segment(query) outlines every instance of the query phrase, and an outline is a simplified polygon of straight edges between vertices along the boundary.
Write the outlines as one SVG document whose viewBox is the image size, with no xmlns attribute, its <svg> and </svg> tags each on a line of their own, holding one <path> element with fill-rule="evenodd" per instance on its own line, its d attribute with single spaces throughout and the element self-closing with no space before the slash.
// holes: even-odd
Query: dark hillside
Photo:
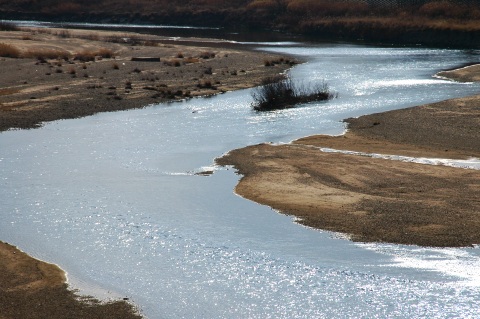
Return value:
<svg viewBox="0 0 480 319">
<path fill-rule="evenodd" d="M 326 39 L 361 40 L 385 43 L 396 43 L 437 45 L 453 47 L 480 47 L 480 0 L 445 1 L 409 0 L 181 0 L 136 0 L 71 0 L 67 1 L 53 0 L 0 0 L 0 19 L 35 19 L 51 21 L 104 22 L 123 22 L 208 26 L 219 26 L 236 29 L 257 28 L 275 29 L 312 35 Z"/>
</svg>

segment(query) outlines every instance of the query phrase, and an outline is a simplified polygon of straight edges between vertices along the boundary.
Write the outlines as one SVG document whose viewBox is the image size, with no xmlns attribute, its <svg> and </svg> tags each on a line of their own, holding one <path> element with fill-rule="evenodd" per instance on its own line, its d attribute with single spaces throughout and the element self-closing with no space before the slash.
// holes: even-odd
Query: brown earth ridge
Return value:
<svg viewBox="0 0 480 319">
<path fill-rule="evenodd" d="M 259 144 L 232 151 L 216 161 L 221 165 L 233 165 L 242 177 L 235 190 L 240 195 L 252 200 L 269 206 L 285 214 L 296 216 L 299 223 L 315 228 L 348 234 L 353 241 L 372 242 L 383 242 L 443 247 L 455 247 L 476 245 L 480 243 L 480 170 L 429 165 L 338 153 L 321 152 L 320 147 L 359 152 L 420 157 L 459 159 L 480 158 L 480 96 L 471 96 L 416 107 L 347 119 L 348 129 L 346 134 L 336 137 L 320 135 L 303 138 L 286 145 Z M 478 80 L 480 66 L 473 66 L 454 71 L 442 72 L 441 76 L 467 81 Z"/>
</svg>

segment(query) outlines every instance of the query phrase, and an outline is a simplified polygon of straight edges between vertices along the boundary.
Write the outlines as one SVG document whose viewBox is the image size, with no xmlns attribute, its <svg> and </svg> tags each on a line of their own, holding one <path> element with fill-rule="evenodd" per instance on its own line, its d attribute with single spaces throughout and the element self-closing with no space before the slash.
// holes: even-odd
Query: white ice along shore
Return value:
<svg viewBox="0 0 480 319">
<path fill-rule="evenodd" d="M 422 157 L 412 157 L 396 155 L 390 155 L 371 153 L 360 152 L 344 150 L 340 150 L 329 148 L 323 148 L 321 147 L 319 148 L 322 152 L 337 153 L 369 157 L 382 159 L 395 160 L 404 162 L 408 162 L 431 165 L 440 165 L 459 168 L 478 170 L 480 170 L 480 158 L 471 158 L 463 160 L 461 159 L 430 158 Z"/>
</svg>

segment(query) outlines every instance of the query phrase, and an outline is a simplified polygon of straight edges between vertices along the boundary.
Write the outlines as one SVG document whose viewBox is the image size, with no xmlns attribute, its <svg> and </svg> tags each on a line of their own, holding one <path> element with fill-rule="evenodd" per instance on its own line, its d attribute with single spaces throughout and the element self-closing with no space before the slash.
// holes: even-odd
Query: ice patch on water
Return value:
<svg viewBox="0 0 480 319">
<path fill-rule="evenodd" d="M 459 159 L 430 158 L 422 157 L 412 157 L 396 155 L 388 155 L 382 154 L 361 152 L 344 150 L 340 150 L 329 148 L 319 148 L 322 152 L 333 153 L 339 153 L 343 154 L 360 156 L 383 159 L 394 160 L 398 161 L 416 163 L 430 165 L 440 165 L 459 168 L 467 169 L 480 170 L 480 158 L 471 158 L 463 160 Z"/>
<path fill-rule="evenodd" d="M 405 79 L 385 80 L 377 81 L 371 80 L 367 80 L 358 84 L 358 85 L 354 87 L 354 95 L 358 96 L 375 94 L 374 93 L 381 89 L 395 87 L 410 87 L 427 86 L 440 84 L 451 83 L 452 81 L 445 79 L 441 77 L 435 77 L 431 79 Z"/>
<path fill-rule="evenodd" d="M 450 277 L 457 277 L 463 284 L 476 287 L 480 286 L 480 250 L 477 248 L 439 248 L 427 247 L 409 246 L 389 244 L 367 243 L 359 243 L 358 245 L 366 249 L 371 250 L 383 254 L 390 255 L 393 257 L 394 267 L 421 269 L 438 272 Z"/>
</svg>

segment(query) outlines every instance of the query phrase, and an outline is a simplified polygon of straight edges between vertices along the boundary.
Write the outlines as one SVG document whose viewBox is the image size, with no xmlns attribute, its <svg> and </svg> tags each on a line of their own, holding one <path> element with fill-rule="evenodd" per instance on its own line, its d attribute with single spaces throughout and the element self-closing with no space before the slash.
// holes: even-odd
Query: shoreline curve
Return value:
<svg viewBox="0 0 480 319">
<path fill-rule="evenodd" d="M 338 136 L 317 135 L 305 137 L 284 145 L 259 144 L 231 151 L 215 161 L 220 165 L 235 167 L 241 178 L 234 191 L 241 196 L 270 207 L 282 213 L 295 216 L 298 223 L 315 228 L 346 234 L 351 240 L 365 242 L 383 242 L 424 246 L 445 247 L 462 247 L 480 244 L 480 171 L 387 160 L 379 158 L 365 157 L 349 154 L 320 152 L 317 148 L 321 147 L 361 152 L 420 157 L 436 157 L 454 159 L 480 158 L 480 95 L 476 95 L 408 108 L 347 119 L 348 129 L 344 135 Z M 480 64 L 452 71 L 440 72 L 444 76 L 461 80 L 480 79 Z"/>
</svg>

